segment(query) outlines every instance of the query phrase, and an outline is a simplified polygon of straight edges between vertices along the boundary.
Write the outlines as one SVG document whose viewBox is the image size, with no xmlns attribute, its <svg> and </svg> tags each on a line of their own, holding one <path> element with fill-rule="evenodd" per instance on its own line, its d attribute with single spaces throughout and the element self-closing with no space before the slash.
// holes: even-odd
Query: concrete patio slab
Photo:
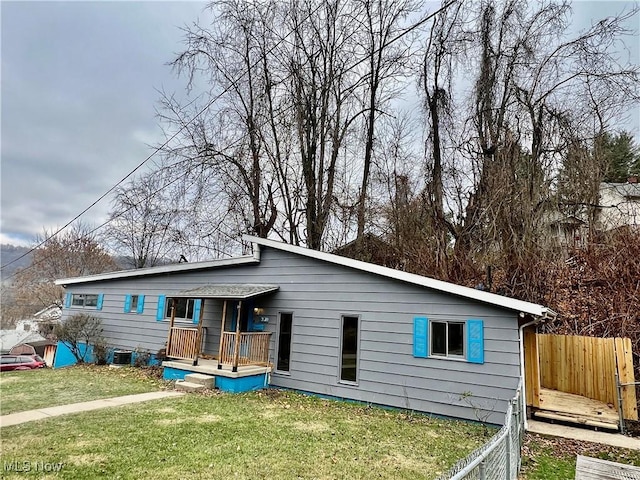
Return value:
<svg viewBox="0 0 640 480">
<path fill-rule="evenodd" d="M 528 431 L 532 433 L 559 437 L 602 444 L 622 448 L 640 450 L 640 439 L 618 434 L 573 427 L 532 420 L 528 420 Z"/>
</svg>

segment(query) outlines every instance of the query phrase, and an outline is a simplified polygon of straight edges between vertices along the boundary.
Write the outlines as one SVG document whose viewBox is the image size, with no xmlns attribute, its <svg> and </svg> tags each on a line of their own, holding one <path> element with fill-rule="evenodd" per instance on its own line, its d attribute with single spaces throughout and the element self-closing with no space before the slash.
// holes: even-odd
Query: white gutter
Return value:
<svg viewBox="0 0 640 480">
<path fill-rule="evenodd" d="M 435 279 L 356 260 L 332 254 L 285 243 L 244 234 L 242 240 L 268 248 L 271 248 L 351 268 L 421 286 L 486 303 L 517 312 L 521 312 L 538 317 L 544 316 L 547 310 L 544 306 L 491 293 Z"/>
</svg>

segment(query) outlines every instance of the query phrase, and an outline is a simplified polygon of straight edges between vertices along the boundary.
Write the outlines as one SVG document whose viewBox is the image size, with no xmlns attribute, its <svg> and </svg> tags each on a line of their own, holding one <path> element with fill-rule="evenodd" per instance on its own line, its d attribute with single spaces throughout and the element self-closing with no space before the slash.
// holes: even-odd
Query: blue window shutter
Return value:
<svg viewBox="0 0 640 480">
<path fill-rule="evenodd" d="M 159 294 L 158 299 L 156 318 L 157 321 L 161 321 L 164 319 L 165 315 L 165 308 L 166 296 L 164 295 L 160 295 Z"/>
<path fill-rule="evenodd" d="M 129 313 L 131 310 L 132 295 L 128 294 L 125 296 L 124 309 L 124 313 Z"/>
<path fill-rule="evenodd" d="M 428 319 L 425 317 L 414 317 L 413 346 L 413 357 L 426 358 L 428 355 Z"/>
<path fill-rule="evenodd" d="M 471 319 L 467 321 L 467 360 L 472 363 L 484 364 L 484 343 L 483 320 L 477 319 Z"/>
<path fill-rule="evenodd" d="M 65 296 L 65 308 L 70 308 L 72 300 L 72 294 L 69 292 L 67 292 Z"/>
<path fill-rule="evenodd" d="M 103 304 L 104 294 L 100 293 L 98 296 L 96 308 L 98 310 L 102 310 Z"/>
<path fill-rule="evenodd" d="M 195 324 L 199 323 L 202 300 L 197 298 L 194 302 L 193 319 L 193 323 Z"/>
<path fill-rule="evenodd" d="M 136 312 L 139 314 L 142 314 L 144 310 L 144 295 L 138 295 L 138 299 L 137 308 Z"/>
</svg>

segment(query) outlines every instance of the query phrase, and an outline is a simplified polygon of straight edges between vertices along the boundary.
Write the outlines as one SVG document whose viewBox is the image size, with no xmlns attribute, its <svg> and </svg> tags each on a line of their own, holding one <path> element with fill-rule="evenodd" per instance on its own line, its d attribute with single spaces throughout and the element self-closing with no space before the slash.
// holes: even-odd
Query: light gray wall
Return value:
<svg viewBox="0 0 640 480">
<path fill-rule="evenodd" d="M 290 375 L 274 373 L 270 379 L 273 385 L 368 402 L 474 420 L 487 416 L 491 423 L 502 423 L 508 400 L 513 397 L 520 376 L 517 313 L 368 273 L 273 249 L 262 248 L 261 264 L 177 274 L 70 286 L 67 290 L 76 293 L 105 293 L 103 310 L 95 313 L 102 317 L 106 336 L 114 346 L 125 348 L 143 347 L 153 351 L 162 347 L 167 337 L 168 321 L 156 322 L 157 296 L 210 283 L 255 283 L 278 284 L 281 288 L 276 294 L 255 301 L 270 318 L 265 331 L 276 332 L 278 311 L 293 311 Z M 461 360 L 413 357 L 413 320 L 415 316 L 458 321 L 476 318 L 484 320 L 485 364 L 472 364 Z M 344 314 L 359 315 L 360 326 L 358 386 L 339 383 L 340 320 Z M 204 317 L 208 335 L 205 353 L 217 354 L 222 303 L 206 300 Z M 122 313 L 126 293 L 146 295 L 143 315 Z M 271 342 L 271 359 L 274 363 L 275 332 Z M 64 317 L 76 311 L 64 309 Z"/>
</svg>

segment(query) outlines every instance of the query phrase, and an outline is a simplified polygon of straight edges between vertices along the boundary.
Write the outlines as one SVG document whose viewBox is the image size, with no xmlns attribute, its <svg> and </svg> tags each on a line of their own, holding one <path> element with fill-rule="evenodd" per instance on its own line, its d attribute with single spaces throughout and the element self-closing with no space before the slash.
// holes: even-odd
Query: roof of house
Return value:
<svg viewBox="0 0 640 480">
<path fill-rule="evenodd" d="M 0 351 L 7 352 L 14 346 L 24 343 L 28 343 L 46 340 L 44 337 L 37 332 L 17 330 L 0 330 Z"/>
<path fill-rule="evenodd" d="M 254 256 L 240 256 L 226 259 L 222 259 L 200 262 L 172 264 L 154 267 L 126 270 L 92 275 L 88 276 L 59 279 L 55 281 L 55 285 L 66 285 L 125 278 L 129 278 L 194 271 L 198 270 L 218 268 L 237 265 L 252 264 L 259 263 Z"/>
<path fill-rule="evenodd" d="M 62 314 L 62 310 L 61 305 L 53 304 L 44 308 L 33 315 L 33 318 L 37 320 L 56 320 L 60 318 Z"/>
<path fill-rule="evenodd" d="M 614 183 L 602 182 L 599 189 L 604 190 L 614 191 L 620 196 L 629 199 L 640 199 L 640 183 Z"/>
<path fill-rule="evenodd" d="M 552 310 L 540 305 L 495 294 L 435 279 L 356 260 L 324 252 L 309 249 L 293 245 L 248 235 L 243 235 L 243 240 L 248 241 L 254 244 L 277 249 L 312 258 L 364 271 L 443 292 L 497 306 L 541 317 L 555 314 Z"/>
<path fill-rule="evenodd" d="M 133 278 L 163 274 L 169 274 L 239 265 L 256 264 L 260 263 L 259 246 L 271 248 L 363 271 L 423 287 L 515 311 L 540 317 L 553 316 L 555 312 L 541 305 L 511 298 L 427 277 L 340 256 L 280 242 L 248 235 L 244 235 L 242 240 L 253 243 L 254 247 L 254 255 L 204 262 L 176 264 L 157 267 L 121 271 L 75 278 L 61 279 L 56 281 L 56 285 L 67 285 L 126 278 Z M 194 296 L 203 296 L 204 290 L 198 295 L 192 292 Z M 178 292 L 176 296 L 183 296 L 184 292 Z M 206 289 L 210 286 L 203 286 L 197 288 Z"/>
<path fill-rule="evenodd" d="M 238 284 L 210 284 L 195 288 L 181 291 L 167 296 L 177 298 L 208 298 L 225 299 L 242 300 L 264 295 L 278 290 L 280 286 L 274 285 Z"/>
</svg>

